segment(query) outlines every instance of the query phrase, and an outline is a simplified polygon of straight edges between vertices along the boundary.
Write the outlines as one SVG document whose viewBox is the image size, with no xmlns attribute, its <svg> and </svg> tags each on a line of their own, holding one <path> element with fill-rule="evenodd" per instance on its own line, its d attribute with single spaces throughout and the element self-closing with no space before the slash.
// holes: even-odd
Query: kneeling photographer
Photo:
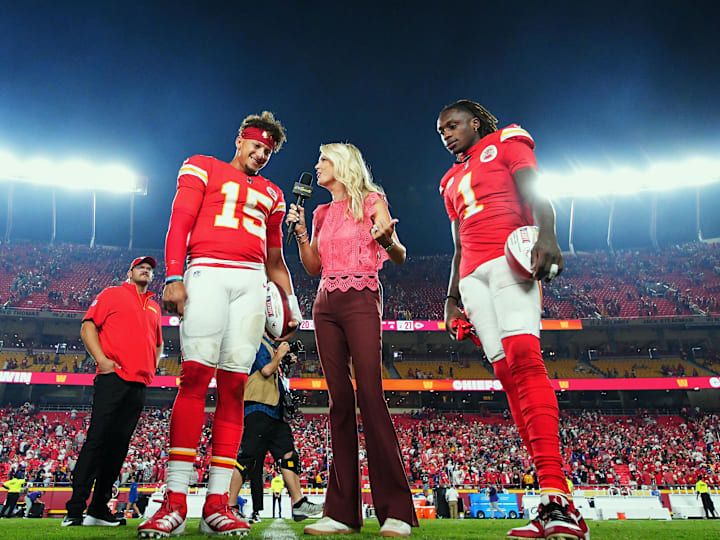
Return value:
<svg viewBox="0 0 720 540">
<path fill-rule="evenodd" d="M 236 465 L 229 489 L 229 500 L 234 503 L 243 483 L 251 479 L 255 468 L 263 469 L 265 455 L 269 451 L 280 468 L 284 482 L 292 501 L 292 513 L 294 521 L 300 521 L 323 511 L 323 505 L 312 503 L 302 495 L 299 479 L 300 465 L 289 423 L 295 413 L 295 403 L 287 381 L 281 371 L 281 362 L 292 365 L 297 359 L 295 353 L 304 350 L 300 340 L 291 345 L 286 342 L 279 343 L 276 350 L 270 337 L 266 333 L 254 362 L 246 385 L 244 397 L 244 428 Z M 259 521 L 259 512 L 263 506 L 262 480 L 259 489 L 253 489 L 256 483 L 251 482 L 251 492 L 253 504 L 251 523 Z"/>
</svg>

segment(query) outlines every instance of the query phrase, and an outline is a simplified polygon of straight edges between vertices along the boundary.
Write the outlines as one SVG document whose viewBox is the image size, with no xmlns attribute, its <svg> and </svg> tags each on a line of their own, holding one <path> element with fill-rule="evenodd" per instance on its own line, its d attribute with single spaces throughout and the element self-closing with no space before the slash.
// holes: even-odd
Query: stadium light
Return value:
<svg viewBox="0 0 720 540">
<path fill-rule="evenodd" d="M 96 165 L 86 161 L 75 159 L 59 162 L 52 161 L 46 158 L 33 158 L 25 161 L 18 159 L 9 152 L 0 150 L 0 181 L 15 182 L 91 191 L 103 191 L 147 195 L 147 178 L 141 177 L 126 167 L 118 164 Z"/>
<path fill-rule="evenodd" d="M 606 170 L 587 168 L 580 168 L 569 174 L 560 174 L 549 172 L 541 173 L 540 184 L 543 190 L 551 199 L 631 194 L 646 191 L 660 191 L 688 187 L 697 187 L 720 182 L 720 161 L 708 158 L 698 157 L 681 162 L 652 164 L 645 170 L 622 167 Z"/>
</svg>

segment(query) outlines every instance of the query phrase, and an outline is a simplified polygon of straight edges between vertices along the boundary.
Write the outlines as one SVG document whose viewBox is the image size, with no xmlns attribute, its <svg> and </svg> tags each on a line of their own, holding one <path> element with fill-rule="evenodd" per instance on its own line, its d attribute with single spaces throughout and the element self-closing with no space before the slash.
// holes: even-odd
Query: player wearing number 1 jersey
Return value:
<svg viewBox="0 0 720 540">
<path fill-rule="evenodd" d="M 277 186 L 258 174 L 286 139 L 284 129 L 270 112 L 246 117 L 240 128 L 234 159 L 229 164 L 208 156 L 192 156 L 180 168 L 165 249 L 167 273 L 163 304 L 168 311 L 182 315 L 180 332 L 183 361 L 180 388 L 174 404 L 170 424 L 170 445 L 166 497 L 160 509 L 137 529 L 140 537 L 165 537 L 183 533 L 187 514 L 186 497 L 197 454 L 197 448 L 203 423 L 206 392 L 212 376 L 216 375 L 218 398 L 212 433 L 212 447 L 207 494 L 199 529 L 206 534 L 245 535 L 250 527 L 228 507 L 227 493 L 243 428 L 243 400 L 246 381 L 262 338 L 265 322 L 265 282 L 269 279 L 283 287 L 290 297 L 294 320 L 290 325 L 296 327 L 302 319 L 282 251 L 282 223 L 286 209 L 283 194 Z"/>
<path fill-rule="evenodd" d="M 445 323 L 452 336 L 457 337 L 452 321 L 466 318 L 457 306 L 461 298 L 467 314 L 481 340 L 483 348 L 506 392 L 513 417 L 536 468 L 540 485 L 542 502 L 536 519 L 526 526 L 509 530 L 507 537 L 555 540 L 589 540 L 585 523 L 570 502 L 559 447 L 558 404 L 543 362 L 540 346 L 541 293 L 538 282 L 524 279 L 513 274 L 504 254 L 504 247 L 509 234 L 519 227 L 535 223 L 539 228 L 539 238 L 532 251 L 533 268 L 535 280 L 550 279 L 562 270 L 562 255 L 556 239 L 553 205 L 537 189 L 537 166 L 533 150 L 535 143 L 528 132 L 514 124 L 498 131 L 496 118 L 480 105 L 471 101 L 461 100 L 444 108 L 437 121 L 438 131 L 445 146 L 456 158 L 456 162 L 442 179 L 440 188 L 451 223 L 455 249 L 445 306 Z"/>
</svg>

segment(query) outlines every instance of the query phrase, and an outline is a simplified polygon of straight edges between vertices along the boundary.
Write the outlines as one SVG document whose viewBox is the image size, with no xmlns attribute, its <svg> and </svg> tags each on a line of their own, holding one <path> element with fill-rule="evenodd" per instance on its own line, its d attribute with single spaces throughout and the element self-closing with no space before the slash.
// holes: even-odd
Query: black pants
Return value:
<svg viewBox="0 0 720 540">
<path fill-rule="evenodd" d="M 250 485 L 253 513 L 260 513 L 264 508 L 264 500 L 263 496 L 264 486 L 264 461 L 265 455 L 258 458 L 250 473 Z"/>
<path fill-rule="evenodd" d="M 701 493 L 701 499 L 706 518 L 710 518 L 715 517 L 715 509 L 714 504 L 709 493 Z"/>
<path fill-rule="evenodd" d="M 103 511 L 112 495 L 112 487 L 119 474 L 128 451 L 129 443 L 144 405 L 146 388 L 143 383 L 124 381 L 116 373 L 96 375 L 94 383 L 94 393 L 91 420 L 86 440 L 81 450 L 73 472 L 73 494 L 66 504 L 68 515 L 81 516 L 86 507 L 86 503 L 92 489 L 94 494 L 89 506 L 90 510 Z"/>
<path fill-rule="evenodd" d="M 275 508 L 277 503 L 278 511 L 278 517 L 282 519 L 282 510 L 281 503 L 282 505 L 281 498 L 281 493 L 279 494 L 273 493 L 273 508 L 272 510 L 273 514 L 273 518 L 275 518 Z"/>
<path fill-rule="evenodd" d="M 19 493 L 12 492 L 14 493 L 8 493 L 5 503 L 0 514 L 1 517 L 12 517 L 14 511 L 19 497 Z"/>
<path fill-rule="evenodd" d="M 277 464 L 284 455 L 295 450 L 294 443 L 290 426 L 284 421 L 275 419 L 260 411 L 256 411 L 245 416 L 243 435 L 237 458 L 237 462 L 242 465 L 249 476 L 251 484 L 251 495 L 253 503 L 253 511 L 258 512 L 263 509 L 262 471 L 264 467 L 264 460 L 268 450 Z M 243 475 L 243 482 L 249 479 Z"/>
</svg>

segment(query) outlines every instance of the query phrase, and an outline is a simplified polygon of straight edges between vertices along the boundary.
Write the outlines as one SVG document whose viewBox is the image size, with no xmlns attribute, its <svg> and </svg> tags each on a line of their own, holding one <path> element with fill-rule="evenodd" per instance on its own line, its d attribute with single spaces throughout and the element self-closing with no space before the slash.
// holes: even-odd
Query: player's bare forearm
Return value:
<svg viewBox="0 0 720 540">
<path fill-rule="evenodd" d="M 282 248 L 278 247 L 279 248 L 269 248 L 267 253 L 266 270 L 268 280 L 273 281 L 283 288 L 288 295 L 294 294 L 292 282 L 282 251 Z"/>
<path fill-rule="evenodd" d="M 555 239 L 555 213 L 552 204 L 548 198 L 539 192 L 537 184 L 538 182 L 538 171 L 533 167 L 525 167 L 516 171 L 513 175 L 514 182 L 522 199 L 528 203 L 532 211 L 534 220 L 539 229 L 540 236 Z"/>
<path fill-rule="evenodd" d="M 459 273 L 460 253 L 456 252 L 453 257 L 451 264 L 449 281 L 447 289 L 447 299 L 453 299 L 457 301 L 460 297 L 459 288 Z"/>
<path fill-rule="evenodd" d="M 546 197 L 540 196 L 535 197 L 530 205 L 535 223 L 539 229 L 539 238 L 547 239 L 551 241 L 557 242 L 555 226 L 555 213 L 551 202 Z"/>
<path fill-rule="evenodd" d="M 562 253 L 557 240 L 555 228 L 555 212 L 551 202 L 547 197 L 539 192 L 537 184 L 538 176 L 537 168 L 529 167 L 517 170 L 513 175 L 514 181 L 521 196 L 530 206 L 535 223 L 539 230 L 538 240 L 532 250 L 532 260 L 535 279 L 542 279 L 547 276 L 549 280 L 563 271 L 563 262 Z M 553 265 L 558 266 L 554 274 L 550 271 Z"/>
<path fill-rule="evenodd" d="M 454 252 L 451 264 L 449 282 L 444 307 L 444 313 L 446 329 L 453 339 L 456 337 L 456 332 L 452 327 L 452 320 L 464 317 L 458 306 L 460 299 L 459 282 L 461 255 L 462 252 L 459 234 L 459 220 L 453 220 L 451 229 L 454 245 Z"/>
<path fill-rule="evenodd" d="M 267 249 L 266 272 L 269 281 L 273 281 L 283 288 L 288 295 L 292 312 L 291 320 L 289 324 L 291 331 L 287 334 L 277 339 L 276 341 L 283 341 L 292 336 L 299 326 L 303 318 L 295 295 L 291 278 L 282 253 L 282 247 L 277 247 Z"/>
<path fill-rule="evenodd" d="M 454 252 L 451 264 L 449 282 L 447 292 L 447 297 L 453 297 L 459 300 L 460 296 L 459 289 L 459 278 L 462 249 L 460 241 L 459 226 L 459 220 L 454 220 L 451 225 L 451 232 L 454 245 Z"/>
</svg>

